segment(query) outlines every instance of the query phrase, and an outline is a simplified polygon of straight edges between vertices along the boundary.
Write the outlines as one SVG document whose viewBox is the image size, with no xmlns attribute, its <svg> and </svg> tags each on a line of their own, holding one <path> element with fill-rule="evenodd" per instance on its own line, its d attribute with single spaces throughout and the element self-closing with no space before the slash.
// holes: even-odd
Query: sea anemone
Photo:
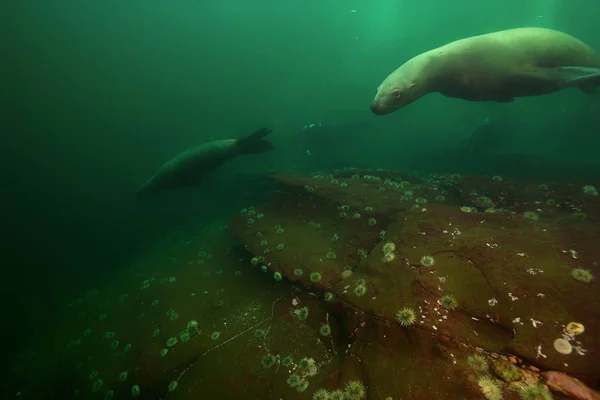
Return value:
<svg viewBox="0 0 600 400">
<path fill-rule="evenodd" d="M 282 365 L 285 367 L 287 367 L 293 364 L 293 358 L 290 356 L 286 356 L 282 361 Z"/>
<path fill-rule="evenodd" d="M 262 366 L 267 369 L 272 367 L 276 362 L 276 357 L 271 354 L 267 354 L 262 358 L 261 362 Z"/>
<path fill-rule="evenodd" d="M 265 331 L 262 329 L 257 329 L 256 331 L 255 329 L 254 336 L 257 338 L 263 338 L 265 335 Z"/>
<path fill-rule="evenodd" d="M 385 243 L 382 249 L 382 250 L 384 254 L 392 253 L 395 251 L 396 247 L 394 243 L 392 242 L 389 242 Z"/>
<path fill-rule="evenodd" d="M 356 296 L 360 297 L 366 294 L 367 290 L 366 286 L 362 285 L 359 285 L 355 287 L 354 292 Z"/>
<path fill-rule="evenodd" d="M 345 400 L 345 395 L 343 391 L 338 389 L 329 393 L 329 397 L 328 400 Z"/>
<path fill-rule="evenodd" d="M 482 376 L 477 382 L 484 396 L 488 400 L 502 400 L 502 393 L 500 383 L 495 379 L 489 376 Z"/>
<path fill-rule="evenodd" d="M 578 281 L 585 283 L 590 283 L 594 278 L 590 271 L 585 269 L 579 268 L 575 268 L 570 271 L 570 273 L 571 277 Z"/>
<path fill-rule="evenodd" d="M 309 376 L 313 376 L 317 374 L 318 370 L 317 366 L 314 359 L 312 358 L 304 358 L 299 361 L 297 365 L 299 370 L 304 377 Z"/>
<path fill-rule="evenodd" d="M 317 272 L 314 272 L 310 274 L 310 281 L 314 283 L 316 283 L 320 282 L 322 278 L 321 274 Z"/>
<path fill-rule="evenodd" d="M 174 346 L 178 343 L 178 339 L 176 337 L 172 337 L 168 339 L 166 343 L 167 348 L 170 348 Z"/>
<path fill-rule="evenodd" d="M 327 259 L 336 259 L 336 253 L 331 251 L 326 254 Z"/>
<path fill-rule="evenodd" d="M 194 335 L 192 334 L 198 333 L 199 328 L 198 327 L 199 325 L 197 320 L 190 320 L 187 325 L 186 328 L 186 329 L 190 335 Z"/>
<path fill-rule="evenodd" d="M 329 398 L 329 394 L 327 390 L 325 389 L 318 389 L 313 395 L 313 400 L 328 400 Z"/>
<path fill-rule="evenodd" d="M 299 268 L 296 268 L 294 271 L 294 275 L 297 276 L 302 276 L 303 274 L 303 270 Z"/>
<path fill-rule="evenodd" d="M 180 333 L 179 338 L 181 341 L 181 342 L 185 343 L 189 341 L 190 340 L 190 336 L 188 332 L 185 330 Z"/>
<path fill-rule="evenodd" d="M 432 267 L 435 263 L 435 258 L 434 260 L 433 256 L 427 255 L 425 256 L 423 256 L 420 261 L 420 265 L 426 267 Z"/>
<path fill-rule="evenodd" d="M 141 393 L 141 389 L 140 389 L 139 385 L 135 384 L 136 385 L 133 385 L 131 389 L 131 393 L 132 397 L 139 397 Z"/>
<path fill-rule="evenodd" d="M 552 400 L 553 397 L 543 384 L 538 383 L 536 384 L 528 384 L 520 388 L 519 395 L 522 400 Z"/>
<path fill-rule="evenodd" d="M 487 371 L 489 367 L 487 358 L 479 354 L 471 354 L 467 359 L 467 363 L 472 370 L 479 372 L 485 372 Z"/>
<path fill-rule="evenodd" d="M 216 331 L 211 334 L 211 339 L 215 341 L 219 339 L 221 334 L 220 332 Z"/>
<path fill-rule="evenodd" d="M 282 276 L 280 272 L 279 272 L 275 272 L 273 276 L 275 280 L 279 282 L 280 280 L 281 282 Z"/>
<path fill-rule="evenodd" d="M 319 331 L 321 335 L 327 337 L 325 336 L 330 336 L 331 332 L 331 329 L 329 325 L 328 324 L 324 324 L 320 327 Z"/>
<path fill-rule="evenodd" d="M 303 379 L 302 379 L 298 385 L 296 387 L 297 392 L 300 393 L 304 392 L 308 387 L 309 386 L 309 382 L 307 380 Z"/>
<path fill-rule="evenodd" d="M 408 307 L 405 307 L 401 309 L 396 313 L 396 319 L 399 324 L 403 327 L 407 327 L 413 325 L 416 321 L 416 316 L 415 312 L 412 308 Z"/>
<path fill-rule="evenodd" d="M 289 376 L 287 380 L 287 384 L 291 387 L 297 387 L 302 381 L 301 377 L 297 374 L 293 374 Z"/>
<path fill-rule="evenodd" d="M 364 384 L 359 380 L 351 380 L 346 383 L 344 390 L 344 395 L 347 400 L 361 400 L 365 398 L 366 394 L 366 390 Z"/>
<path fill-rule="evenodd" d="M 330 292 L 326 292 L 324 295 L 324 300 L 329 302 L 329 301 L 333 300 L 334 296 L 334 294 Z"/>
<path fill-rule="evenodd" d="M 539 215 L 536 213 L 531 211 L 527 211 L 523 213 L 523 217 L 527 219 L 529 219 L 535 221 L 539 220 Z"/>
<path fill-rule="evenodd" d="M 309 311 L 307 307 L 305 306 L 294 311 L 294 313 L 300 321 L 302 321 L 306 320 L 309 314 Z"/>
<path fill-rule="evenodd" d="M 101 388 L 103 384 L 103 380 L 101 379 L 97 379 L 94 383 L 92 389 L 95 393 L 96 392 Z"/>
<path fill-rule="evenodd" d="M 448 310 L 454 310 L 458 305 L 457 301 L 455 297 L 451 295 L 445 295 L 441 297 L 440 302 L 440 303 L 444 309 Z"/>
</svg>

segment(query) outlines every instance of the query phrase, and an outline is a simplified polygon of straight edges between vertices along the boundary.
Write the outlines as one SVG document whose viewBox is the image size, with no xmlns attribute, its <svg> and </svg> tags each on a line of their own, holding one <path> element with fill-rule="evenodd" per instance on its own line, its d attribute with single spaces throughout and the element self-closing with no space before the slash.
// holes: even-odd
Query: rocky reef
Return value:
<svg viewBox="0 0 600 400">
<path fill-rule="evenodd" d="M 110 282 L 72 302 L 52 335 L 42 335 L 13 371 L 16 376 L 38 377 L 22 394 L 25 399 L 46 392 L 46 398 L 105 398 L 188 399 L 201 397 L 249 399 L 501 399 L 598 398 L 600 371 L 595 353 L 600 345 L 600 292 L 597 279 L 600 274 L 600 197 L 590 182 L 536 182 L 488 176 L 432 175 L 420 176 L 382 170 L 346 169 L 309 176 L 275 174 L 267 202 L 247 206 L 225 224 L 207 228 L 198 236 L 170 238 Z"/>
</svg>

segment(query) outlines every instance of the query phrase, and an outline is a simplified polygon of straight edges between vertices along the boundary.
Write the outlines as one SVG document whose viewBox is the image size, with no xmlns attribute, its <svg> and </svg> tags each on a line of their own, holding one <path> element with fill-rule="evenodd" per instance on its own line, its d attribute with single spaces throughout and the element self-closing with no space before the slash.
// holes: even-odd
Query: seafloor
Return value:
<svg viewBox="0 0 600 400">
<path fill-rule="evenodd" d="M 447 175 L 416 177 L 389 171 L 348 169 L 314 176 L 281 175 L 273 177 L 278 187 L 265 204 L 250 204 L 224 226 L 211 227 L 195 237 L 166 239 L 107 285 L 95 289 L 69 304 L 58 326 L 45 326 L 13 371 L 23 384 L 22 398 L 147 399 L 310 399 L 323 388 L 331 399 L 492 399 L 600 398 L 594 390 L 600 385 L 600 288 L 596 277 L 600 276 L 600 197 L 590 182 L 536 182 L 495 177 Z M 529 391 L 538 397 L 525 397 Z"/>
</svg>

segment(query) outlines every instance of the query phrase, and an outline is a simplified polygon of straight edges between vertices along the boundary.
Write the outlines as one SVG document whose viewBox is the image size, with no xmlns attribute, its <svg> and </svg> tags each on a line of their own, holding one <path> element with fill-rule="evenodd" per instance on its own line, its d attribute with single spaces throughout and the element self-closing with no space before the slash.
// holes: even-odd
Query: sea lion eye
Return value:
<svg viewBox="0 0 600 400">
<path fill-rule="evenodd" d="M 399 90 L 394 90 L 393 92 L 393 96 L 397 99 L 399 99 L 402 95 L 401 91 Z"/>
</svg>

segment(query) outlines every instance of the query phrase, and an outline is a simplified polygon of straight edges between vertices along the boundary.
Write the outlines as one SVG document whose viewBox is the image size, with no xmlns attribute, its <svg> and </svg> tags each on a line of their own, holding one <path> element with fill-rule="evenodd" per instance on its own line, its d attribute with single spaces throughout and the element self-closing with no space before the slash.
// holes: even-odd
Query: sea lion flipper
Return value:
<svg viewBox="0 0 600 400">
<path fill-rule="evenodd" d="M 264 139 L 266 136 L 272 132 L 272 130 L 268 128 L 261 128 L 248 136 L 242 139 L 238 139 L 238 145 L 240 153 L 245 154 L 257 154 L 266 152 L 273 149 L 272 144 Z"/>
<path fill-rule="evenodd" d="M 564 77 L 565 83 L 579 87 L 583 91 L 587 93 L 595 93 L 600 86 L 600 68 L 581 67 L 573 66 L 567 66 L 559 68 L 559 72 L 565 75 Z"/>
</svg>

